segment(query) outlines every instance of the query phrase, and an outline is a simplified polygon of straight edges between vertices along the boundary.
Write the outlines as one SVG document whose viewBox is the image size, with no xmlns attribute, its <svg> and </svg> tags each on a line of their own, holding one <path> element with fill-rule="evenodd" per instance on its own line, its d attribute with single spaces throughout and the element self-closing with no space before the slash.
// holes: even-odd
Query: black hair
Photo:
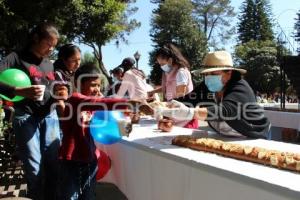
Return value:
<svg viewBox="0 0 300 200">
<path fill-rule="evenodd" d="M 237 82 L 242 79 L 242 76 L 240 72 L 235 70 L 232 70 L 231 77 L 227 84 L 227 85 L 231 85 L 236 83 Z M 223 70 L 224 72 L 228 72 L 228 70 Z"/>
<path fill-rule="evenodd" d="M 172 58 L 173 62 L 173 64 L 175 64 L 179 66 L 179 68 L 181 67 L 190 68 L 190 65 L 188 61 L 184 57 L 180 51 L 174 44 L 169 43 L 164 45 L 161 48 L 156 51 L 155 56 L 156 58 L 160 57 L 166 59 Z"/>
<path fill-rule="evenodd" d="M 115 74 L 122 73 L 124 72 L 123 68 L 118 66 L 119 67 L 116 67 L 112 70 L 110 72 L 111 74 Z"/>
<path fill-rule="evenodd" d="M 30 47 L 40 42 L 41 40 L 50 38 L 54 36 L 57 36 L 55 37 L 59 38 L 59 33 L 57 29 L 54 24 L 53 24 L 49 22 L 44 22 L 36 26 L 30 31 L 28 40 L 27 47 Z"/>
<path fill-rule="evenodd" d="M 232 70 L 231 78 L 230 81 L 235 81 L 233 82 L 241 80 L 242 76 L 240 72 L 235 70 Z"/>
<path fill-rule="evenodd" d="M 124 73 L 129 70 L 135 68 L 135 62 L 133 58 L 129 57 L 128 57 L 124 59 L 123 60 L 120 66 L 118 67 L 122 67 L 124 69 Z"/>
<path fill-rule="evenodd" d="M 61 69 L 62 70 L 67 70 L 65 65 L 64 65 L 63 61 L 68 59 L 70 57 L 74 55 L 77 51 L 81 53 L 81 51 L 79 47 L 73 44 L 66 44 L 61 47 L 60 48 L 58 54 L 58 58 L 54 63 L 55 70 Z"/>
<path fill-rule="evenodd" d="M 80 78 L 80 84 L 84 84 L 82 83 L 88 80 L 91 79 L 99 78 L 101 73 L 100 69 L 97 67 L 95 63 L 91 62 L 87 62 L 80 66 L 76 71 L 74 77 L 75 83 L 78 83 L 78 78 Z"/>
<path fill-rule="evenodd" d="M 61 47 L 60 48 L 58 54 L 58 59 L 62 59 L 65 60 L 67 59 L 76 53 L 76 51 L 82 52 L 81 51 L 79 47 L 75 45 L 70 43 L 71 44 L 66 44 Z"/>
</svg>

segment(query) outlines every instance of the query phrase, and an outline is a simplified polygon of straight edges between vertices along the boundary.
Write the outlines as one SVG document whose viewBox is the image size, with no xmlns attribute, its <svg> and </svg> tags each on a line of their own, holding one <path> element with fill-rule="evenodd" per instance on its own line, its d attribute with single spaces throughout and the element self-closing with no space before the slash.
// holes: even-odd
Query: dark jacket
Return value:
<svg viewBox="0 0 300 200">
<path fill-rule="evenodd" d="M 270 123 L 268 119 L 264 116 L 264 110 L 257 104 L 255 96 L 253 91 L 249 85 L 244 79 L 230 81 L 227 85 L 224 92 L 223 99 L 217 104 L 207 107 L 208 111 L 208 115 L 207 120 L 219 120 L 224 121 L 232 128 L 242 134 L 249 137 L 254 138 L 267 138 L 267 134 L 269 130 Z"/>
<path fill-rule="evenodd" d="M 59 60 L 55 61 L 54 65 L 55 77 L 57 81 L 60 81 L 71 82 L 71 80 L 74 76 L 74 72 L 72 73 L 68 71 L 66 67 L 65 67 L 63 62 Z"/>
<path fill-rule="evenodd" d="M 25 72 L 29 77 L 32 85 L 42 84 L 47 86 L 46 88 L 43 101 L 35 101 L 26 98 L 18 102 L 14 102 L 14 107 L 19 110 L 21 110 L 29 114 L 37 115 L 42 117 L 48 115 L 50 111 L 50 108 L 54 100 L 51 96 L 51 92 L 50 91 L 52 82 L 55 80 L 53 65 L 49 59 L 45 58 L 41 59 L 36 57 L 34 54 L 27 50 L 22 51 L 17 53 L 14 52 L 8 55 L 0 64 L 0 72 L 6 69 L 11 68 L 16 68 L 21 70 Z M 13 87 L 8 86 L 4 84 L 1 84 L 0 89 L 11 98 L 12 96 Z"/>
<path fill-rule="evenodd" d="M 195 86 L 192 92 L 189 93 L 182 97 L 181 97 L 174 99 L 187 105 L 187 106 L 192 107 L 200 106 L 201 107 L 205 107 L 207 102 L 214 102 L 214 94 L 208 90 L 207 86 L 205 85 L 204 81 L 197 85 Z"/>
</svg>

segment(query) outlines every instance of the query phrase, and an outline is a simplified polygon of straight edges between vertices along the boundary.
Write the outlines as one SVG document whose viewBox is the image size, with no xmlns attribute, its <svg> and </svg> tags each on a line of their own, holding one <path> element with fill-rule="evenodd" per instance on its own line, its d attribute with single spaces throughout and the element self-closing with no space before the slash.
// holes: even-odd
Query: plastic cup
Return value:
<svg viewBox="0 0 300 200">
<path fill-rule="evenodd" d="M 42 94 L 35 100 L 37 101 L 43 101 L 44 94 L 46 86 L 44 85 L 35 85 L 37 86 L 42 90 Z"/>
<path fill-rule="evenodd" d="M 119 130 L 121 135 L 123 136 L 127 136 L 127 138 L 132 130 L 132 125 L 131 121 L 129 117 L 125 117 L 124 119 L 120 119 L 117 121 Z"/>
</svg>

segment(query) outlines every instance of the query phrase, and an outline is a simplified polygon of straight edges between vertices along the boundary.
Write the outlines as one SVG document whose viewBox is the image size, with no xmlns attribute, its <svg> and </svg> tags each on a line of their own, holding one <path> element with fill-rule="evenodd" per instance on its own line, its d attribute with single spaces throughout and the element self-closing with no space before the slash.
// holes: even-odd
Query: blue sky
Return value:
<svg viewBox="0 0 300 200">
<path fill-rule="evenodd" d="M 157 6 L 150 3 L 150 0 L 138 0 L 135 4 L 139 9 L 133 17 L 141 22 L 141 27 L 132 32 L 128 38 L 129 44 L 120 44 L 119 47 L 116 47 L 113 42 L 106 45 L 103 49 L 103 62 L 108 70 L 112 69 L 121 63 L 122 59 L 126 57 L 133 57 L 133 55 L 137 50 L 141 55 L 139 62 L 139 68 L 143 70 L 147 74 L 149 74 L 151 68 L 148 64 L 149 57 L 149 53 L 153 48 L 151 39 L 149 35 L 150 28 L 150 22 L 152 14 L 152 10 Z M 274 21 L 278 21 L 281 27 L 283 28 L 287 35 L 291 35 L 295 22 L 296 14 L 297 10 L 300 10 L 300 0 L 270 0 Z M 231 0 L 232 4 L 234 7 L 236 12 L 239 13 L 239 8 L 241 4 L 245 0 Z M 83 45 L 79 45 L 83 53 L 92 51 L 91 49 Z M 231 52 L 232 48 L 230 44 L 227 49 Z M 233 22 L 236 23 L 236 20 Z"/>
</svg>

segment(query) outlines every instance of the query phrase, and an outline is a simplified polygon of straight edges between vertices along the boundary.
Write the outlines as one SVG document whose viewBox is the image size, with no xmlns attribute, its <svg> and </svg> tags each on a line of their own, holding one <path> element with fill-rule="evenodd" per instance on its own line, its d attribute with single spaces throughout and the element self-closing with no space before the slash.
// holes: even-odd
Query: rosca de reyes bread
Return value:
<svg viewBox="0 0 300 200">
<path fill-rule="evenodd" d="M 208 152 L 218 154 L 224 156 L 233 158 L 262 164 L 275 167 L 282 169 L 286 169 L 300 172 L 300 154 L 298 153 L 287 152 L 283 152 L 275 150 L 271 150 L 263 148 L 244 145 L 227 142 L 210 138 L 195 138 L 191 136 L 177 136 L 172 140 L 172 144 L 175 145 L 190 148 L 196 150 Z"/>
</svg>

